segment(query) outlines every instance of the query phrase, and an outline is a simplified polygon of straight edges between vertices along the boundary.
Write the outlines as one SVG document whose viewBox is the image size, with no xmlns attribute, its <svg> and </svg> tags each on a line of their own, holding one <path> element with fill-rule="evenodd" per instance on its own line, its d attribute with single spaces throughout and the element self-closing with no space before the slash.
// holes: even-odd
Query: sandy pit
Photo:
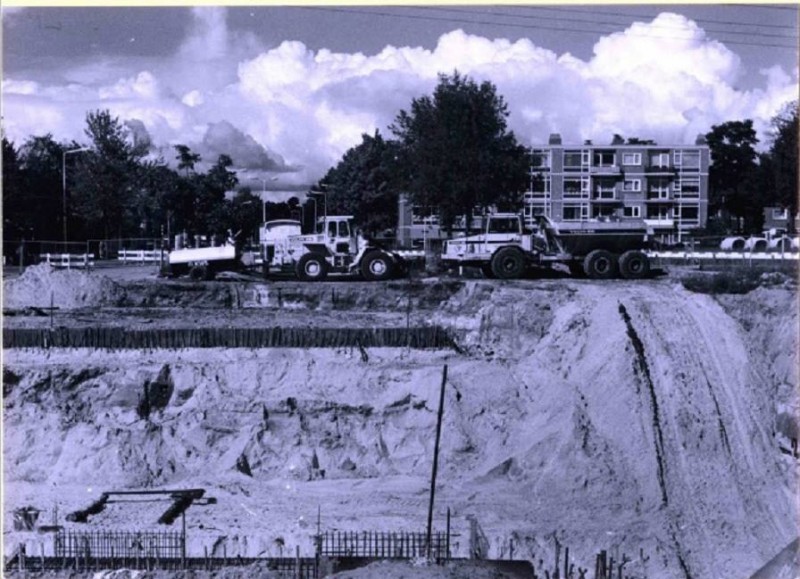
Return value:
<svg viewBox="0 0 800 579">
<path fill-rule="evenodd" d="M 186 518 L 192 551 L 225 549 L 229 555 L 280 556 L 298 546 L 310 556 L 318 519 L 323 530 L 424 530 L 439 392 L 444 366 L 448 371 L 435 516 L 436 528 L 443 529 L 447 508 L 452 512 L 455 554 L 466 555 L 469 517 L 477 518 L 493 558 L 505 558 L 550 559 L 556 539 L 586 568 L 600 549 L 631 556 L 630 571 L 646 577 L 747 577 L 798 537 L 797 460 L 787 453 L 797 435 L 798 312 L 795 286 L 760 288 L 747 294 L 712 296 L 688 292 L 670 276 L 642 282 L 597 282 L 565 279 L 512 281 L 430 279 L 384 283 L 211 282 L 198 284 L 100 273 L 34 271 L 4 284 L 4 328 L 225 326 L 390 327 L 437 325 L 451 330 L 458 347 L 433 350 L 402 348 L 231 349 L 207 348 L 172 350 L 5 349 L 4 354 L 4 516 L 7 523 L 15 508 L 30 505 L 43 510 L 44 519 L 86 507 L 105 490 L 203 487 L 218 504 L 191 507 Z M 164 503 L 118 503 L 75 528 L 154 529 Z M 3 540 L 7 549 L 22 541 L 43 542 L 42 536 L 14 531 L 6 523 Z M 153 404 L 145 417 L 140 409 L 146 383 Z"/>
</svg>

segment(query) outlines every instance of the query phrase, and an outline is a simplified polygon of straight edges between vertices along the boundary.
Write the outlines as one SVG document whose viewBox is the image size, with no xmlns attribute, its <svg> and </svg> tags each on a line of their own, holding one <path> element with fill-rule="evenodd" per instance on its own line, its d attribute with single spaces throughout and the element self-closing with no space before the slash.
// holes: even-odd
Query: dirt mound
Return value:
<svg viewBox="0 0 800 579">
<path fill-rule="evenodd" d="M 433 565 L 422 562 L 398 562 L 380 561 L 355 570 L 339 572 L 331 575 L 331 579 L 371 579 L 375 578 L 390 579 L 515 579 L 517 575 L 503 572 L 479 561 L 468 561 L 452 562 L 442 565 Z"/>
<path fill-rule="evenodd" d="M 458 330 L 465 344 L 460 352 L 378 348 L 98 351 L 7 351 L 4 373 L 11 378 L 4 406 L 7 475 L 6 508 L 30 504 L 46 508 L 58 501 L 62 512 L 84 507 L 102 490 L 137 487 L 203 487 L 220 502 L 215 506 L 193 507 L 187 519 L 195 550 L 228 540 L 228 555 L 277 555 L 275 544 L 311 546 L 318 511 L 325 530 L 419 530 L 424 524 L 439 388 L 444 363 L 449 365 L 435 519 L 442 524 L 446 507 L 451 507 L 461 555 L 466 549 L 465 517 L 476 515 L 485 531 L 490 557 L 507 556 L 513 538 L 515 556 L 537 560 L 550 550 L 554 537 L 584 562 L 602 548 L 644 554 L 642 565 L 655 577 L 749 576 L 796 535 L 796 460 L 782 452 L 774 429 L 788 420 L 779 416 L 775 395 L 779 390 L 784 415 L 796 406 L 797 315 L 788 313 L 796 296 L 786 289 L 764 289 L 720 299 L 690 292 L 669 281 L 505 283 L 480 280 L 441 292 L 448 300 L 430 315 L 436 323 Z M 155 523 L 158 513 L 118 505 L 97 516 L 92 525 L 144 527 Z M 148 413 L 141 412 L 143 399 L 162 396 Z"/>
<path fill-rule="evenodd" d="M 124 289 L 109 278 L 96 273 L 88 273 L 76 270 L 58 270 L 47 264 L 41 264 L 27 268 L 19 278 L 4 281 L 3 308 L 49 307 L 51 304 L 56 307 L 66 309 L 82 308 L 92 306 L 113 305 L 124 296 Z"/>
</svg>

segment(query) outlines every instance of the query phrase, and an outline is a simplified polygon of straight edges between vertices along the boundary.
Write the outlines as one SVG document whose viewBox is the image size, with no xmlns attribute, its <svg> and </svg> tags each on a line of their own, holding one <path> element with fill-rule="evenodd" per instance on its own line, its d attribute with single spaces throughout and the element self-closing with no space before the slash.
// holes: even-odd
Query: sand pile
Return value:
<svg viewBox="0 0 800 579">
<path fill-rule="evenodd" d="M 123 288 L 110 279 L 97 273 L 88 273 L 76 270 L 58 270 L 47 264 L 41 264 L 24 269 L 24 273 L 17 278 L 4 280 L 3 303 L 4 308 L 46 307 L 53 306 L 64 309 L 81 308 L 91 306 L 112 305 L 125 295 Z"/>
<path fill-rule="evenodd" d="M 419 530 L 424 523 L 438 394 L 444 363 L 448 370 L 436 521 L 451 507 L 460 537 L 457 549 L 466 550 L 465 516 L 475 514 L 486 533 L 491 556 L 504 557 L 513 538 L 517 557 L 548 557 L 555 537 L 585 562 L 602 548 L 646 555 L 639 563 L 654 577 L 748 576 L 796 536 L 796 462 L 781 451 L 773 430 L 778 419 L 774 395 L 780 389 L 791 408 L 797 378 L 790 368 L 797 355 L 796 323 L 785 312 L 794 295 L 782 288 L 725 299 L 725 309 L 712 296 L 693 294 L 668 283 L 555 282 L 541 285 L 481 282 L 465 283 L 433 317 L 461 331 L 465 353 L 395 349 L 235 350 L 112 352 L 8 351 L 5 359 L 6 509 L 28 504 L 47 508 L 58 499 L 62 512 L 83 507 L 103 490 L 137 487 L 203 487 L 220 500 L 215 507 L 192 508 L 189 527 L 199 549 L 228 537 L 228 554 L 275 554 L 275 544 L 310 546 L 319 505 L 324 528 L 355 530 Z M 156 517 L 121 506 L 97 517 L 96 525 L 151 526 Z"/>
</svg>

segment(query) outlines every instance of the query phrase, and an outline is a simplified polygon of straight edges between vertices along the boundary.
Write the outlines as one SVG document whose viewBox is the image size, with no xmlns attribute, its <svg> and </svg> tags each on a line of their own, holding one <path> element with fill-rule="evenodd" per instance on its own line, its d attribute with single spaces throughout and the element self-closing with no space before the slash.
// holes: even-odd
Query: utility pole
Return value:
<svg viewBox="0 0 800 579">
<path fill-rule="evenodd" d="M 442 421 L 445 389 L 447 378 L 447 366 L 445 363 L 443 371 L 437 420 L 434 454 L 431 481 L 430 497 L 429 504 L 427 526 L 427 557 L 430 558 L 432 549 L 432 523 L 436 482 L 438 467 L 438 460 Z"/>
</svg>

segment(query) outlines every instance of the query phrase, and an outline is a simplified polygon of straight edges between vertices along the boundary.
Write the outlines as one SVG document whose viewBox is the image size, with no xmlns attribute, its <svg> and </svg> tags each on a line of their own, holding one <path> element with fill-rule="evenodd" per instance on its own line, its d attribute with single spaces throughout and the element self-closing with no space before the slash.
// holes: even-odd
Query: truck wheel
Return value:
<svg viewBox="0 0 800 579">
<path fill-rule="evenodd" d="M 492 258 L 491 265 L 492 271 L 497 278 L 502 279 L 511 279 L 520 277 L 524 271 L 525 267 L 525 258 L 521 251 L 512 247 L 506 247 L 498 250 Z"/>
<path fill-rule="evenodd" d="M 324 257 L 313 253 L 307 253 L 300 258 L 297 265 L 296 272 L 298 278 L 304 281 L 321 281 L 326 278 L 328 271 L 328 265 Z"/>
<path fill-rule="evenodd" d="M 383 252 L 379 251 L 375 251 L 365 255 L 361 264 L 361 272 L 364 278 L 370 281 L 379 281 L 389 279 L 394 275 L 394 265 L 390 256 Z"/>
<path fill-rule="evenodd" d="M 610 251 L 599 249 L 591 252 L 585 257 L 584 261 L 583 268 L 587 276 L 592 279 L 609 279 L 614 277 L 616 272 L 617 266 L 616 257 Z"/>
<path fill-rule="evenodd" d="M 480 266 L 481 271 L 484 277 L 488 279 L 493 279 L 496 277 L 492 269 L 491 263 L 487 263 Z"/>
<path fill-rule="evenodd" d="M 641 279 L 647 277 L 650 271 L 650 265 L 648 256 L 641 251 L 631 250 L 623 253 L 619 260 L 619 267 L 621 276 L 626 279 Z"/>
</svg>

